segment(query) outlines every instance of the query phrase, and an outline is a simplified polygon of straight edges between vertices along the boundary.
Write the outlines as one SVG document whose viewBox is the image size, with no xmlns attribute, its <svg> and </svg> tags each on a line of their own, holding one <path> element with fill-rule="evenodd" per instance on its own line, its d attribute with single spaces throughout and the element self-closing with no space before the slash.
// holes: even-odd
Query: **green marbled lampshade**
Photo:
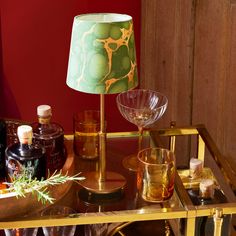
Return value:
<svg viewBox="0 0 236 236">
<path fill-rule="evenodd" d="M 138 79 L 136 59 L 135 44 L 132 17 L 128 15 L 107 13 L 100 13 L 98 14 L 85 14 L 74 17 L 71 42 L 67 77 L 67 85 L 76 90 L 83 92 L 97 94 L 108 94 L 119 93 L 123 91 L 130 90 L 138 85 Z"/>
</svg>

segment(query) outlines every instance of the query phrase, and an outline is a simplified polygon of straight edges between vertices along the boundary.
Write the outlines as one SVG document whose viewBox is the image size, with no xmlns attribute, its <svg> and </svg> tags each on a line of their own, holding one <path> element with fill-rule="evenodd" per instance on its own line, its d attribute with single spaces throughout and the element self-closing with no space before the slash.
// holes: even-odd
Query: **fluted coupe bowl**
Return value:
<svg viewBox="0 0 236 236">
<path fill-rule="evenodd" d="M 132 90 L 126 91 L 119 94 L 116 99 L 118 108 L 123 117 L 130 122 L 136 125 L 140 129 L 146 127 L 151 124 L 158 120 L 163 115 L 166 110 L 168 104 L 168 100 L 166 96 L 159 92 L 151 90 L 145 89 L 136 89 Z"/>
</svg>

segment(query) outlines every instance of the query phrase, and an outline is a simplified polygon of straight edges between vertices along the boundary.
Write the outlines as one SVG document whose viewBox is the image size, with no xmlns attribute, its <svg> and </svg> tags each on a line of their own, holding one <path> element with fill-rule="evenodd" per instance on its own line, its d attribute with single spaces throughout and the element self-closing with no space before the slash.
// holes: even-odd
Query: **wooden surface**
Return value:
<svg viewBox="0 0 236 236">
<path fill-rule="evenodd" d="M 236 83 L 236 0 L 161 0 L 142 0 L 142 23 L 141 46 L 140 81 L 141 87 L 153 89 L 163 92 L 168 96 L 169 102 L 166 114 L 156 123 L 158 127 L 168 127 L 171 120 L 176 120 L 177 126 L 188 125 L 192 125 L 203 123 L 209 131 L 218 146 L 224 155 L 228 158 L 234 159 L 236 155 L 236 149 L 234 143 L 236 139 L 236 127 L 234 123 L 234 116 L 236 113 L 236 93 L 234 92 Z M 191 152 L 180 146 L 179 150 L 184 160 Z M 192 146 L 190 140 L 186 140 L 188 150 Z"/>
<path fill-rule="evenodd" d="M 191 123 L 191 109 L 192 80 L 190 79 L 192 75 L 192 2 L 188 0 L 169 0 L 168 3 L 164 0 L 152 0 L 148 1 L 142 0 L 142 23 L 141 46 L 141 63 L 140 68 L 141 74 L 140 79 L 141 87 L 157 90 L 167 95 L 168 99 L 168 107 L 166 112 L 160 120 L 156 124 L 157 127 L 168 127 L 171 120 L 176 120 L 178 126 L 183 126 Z M 183 159 L 186 160 L 189 154 L 186 149 L 177 145 L 177 147 L 182 156 L 178 161 L 180 165 L 184 163 Z M 184 147 L 188 146 L 189 140 L 186 140 L 186 144 Z"/>
</svg>

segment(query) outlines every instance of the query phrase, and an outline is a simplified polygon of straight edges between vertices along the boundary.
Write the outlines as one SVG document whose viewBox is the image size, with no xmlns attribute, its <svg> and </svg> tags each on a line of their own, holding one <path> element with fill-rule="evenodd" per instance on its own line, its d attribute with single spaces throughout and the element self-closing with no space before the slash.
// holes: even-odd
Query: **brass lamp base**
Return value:
<svg viewBox="0 0 236 236">
<path fill-rule="evenodd" d="M 125 178 L 121 175 L 117 173 L 113 172 L 106 172 L 106 177 L 104 181 L 99 181 L 99 173 L 97 172 L 85 172 L 80 175 L 86 178 L 84 179 L 86 180 L 80 181 L 80 185 L 89 191 L 102 194 L 111 193 L 117 191 L 125 187 L 126 182 Z"/>
</svg>

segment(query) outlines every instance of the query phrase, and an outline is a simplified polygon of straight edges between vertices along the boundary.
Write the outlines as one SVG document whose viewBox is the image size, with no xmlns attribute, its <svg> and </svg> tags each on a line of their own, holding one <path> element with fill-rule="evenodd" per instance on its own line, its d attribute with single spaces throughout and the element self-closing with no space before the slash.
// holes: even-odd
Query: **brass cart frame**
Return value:
<svg viewBox="0 0 236 236">
<path fill-rule="evenodd" d="M 176 140 L 177 136 L 192 135 L 197 135 L 197 158 L 205 162 L 205 152 L 207 148 L 212 158 L 215 162 L 222 174 L 227 185 L 222 185 L 221 187 L 223 191 L 227 196 L 229 203 L 198 206 L 193 207 L 191 203 L 187 202 L 185 205 L 188 212 L 187 220 L 186 235 L 194 235 L 196 217 L 207 216 L 214 217 L 214 236 L 223 234 L 222 229 L 223 215 L 231 215 L 235 214 L 236 210 L 236 200 L 234 192 L 232 191 L 236 186 L 236 167 L 234 163 L 229 159 L 222 155 L 211 136 L 204 125 L 202 124 L 190 127 L 176 128 L 174 122 L 171 122 L 171 127 L 166 129 L 160 129 L 153 132 L 161 136 L 166 136 L 170 138 L 169 148 L 175 152 L 176 144 Z M 154 134 L 154 139 L 158 135 Z"/>
<path fill-rule="evenodd" d="M 184 234 L 188 236 L 193 236 L 195 232 L 196 217 L 207 216 L 214 218 L 214 235 L 221 235 L 222 227 L 223 215 L 232 215 L 236 213 L 236 199 L 232 190 L 232 189 L 236 187 L 236 172 L 235 168 L 220 152 L 204 125 L 200 125 L 188 127 L 176 128 L 173 124 L 170 128 L 153 130 L 145 133 L 145 136 L 151 137 L 151 141 L 152 145 L 156 145 L 157 137 L 165 136 L 170 138 L 170 149 L 175 150 L 176 137 L 181 136 L 190 136 L 195 135 L 197 138 L 197 157 L 204 161 L 206 148 L 207 148 L 225 178 L 225 183 L 221 186 L 223 191 L 226 195 L 228 202 L 223 204 L 219 204 L 199 206 L 194 206 L 189 197 L 186 191 L 183 183 L 179 175 L 176 175 L 175 188 L 176 195 L 178 198 L 181 204 L 173 209 L 165 206 L 159 207 L 143 207 L 135 209 L 125 209 L 114 211 L 105 211 L 91 212 L 87 213 L 83 212 L 77 214 L 66 216 L 62 216 L 55 218 L 42 217 L 38 216 L 32 217 L 16 217 L 8 219 L 0 219 L 0 229 L 15 228 L 25 228 L 46 226 L 80 225 L 102 223 L 111 223 L 126 222 L 109 234 L 112 235 L 124 226 L 128 224 L 127 222 L 154 220 L 164 220 L 185 219 L 186 221 Z M 136 137 L 138 136 L 137 132 L 107 133 L 107 139 L 112 140 L 117 138 Z M 66 135 L 65 138 L 66 145 L 71 147 L 67 150 L 73 150 L 71 143 L 73 140 L 73 135 Z M 68 155 L 73 155 L 72 151 L 68 151 Z"/>
</svg>

